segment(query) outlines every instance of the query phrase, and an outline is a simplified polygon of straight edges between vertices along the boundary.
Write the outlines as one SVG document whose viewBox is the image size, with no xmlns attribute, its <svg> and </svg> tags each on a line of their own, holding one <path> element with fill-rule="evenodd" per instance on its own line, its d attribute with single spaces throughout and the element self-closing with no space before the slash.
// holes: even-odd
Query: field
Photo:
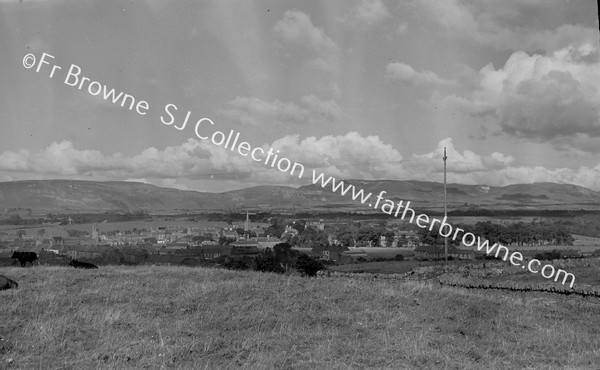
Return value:
<svg viewBox="0 0 600 370">
<path fill-rule="evenodd" d="M 38 266 L 29 268 L 6 267 L 0 272 L 19 281 L 20 289 L 0 291 L 0 368 L 17 369 L 153 368 L 198 369 L 230 368 L 341 369 L 357 368 L 538 369 L 591 369 L 600 362 L 600 300 L 550 294 L 468 290 L 444 287 L 426 282 L 377 281 L 354 278 L 313 278 L 211 269 L 178 267 L 104 267 L 91 271 Z"/>
<path fill-rule="evenodd" d="M 162 219 L 146 220 L 131 221 L 96 223 L 100 232 L 106 232 L 118 230 L 122 232 L 126 231 L 130 231 L 135 228 L 140 230 L 144 228 L 148 230 L 152 228 L 164 227 L 183 228 L 192 227 L 199 228 L 224 227 L 229 226 L 225 222 L 211 221 L 192 221 L 184 219 L 172 219 L 168 220 Z M 0 225 L 0 232 L 4 232 L 10 234 L 15 234 L 19 229 L 28 230 L 32 234 L 45 227 L 38 225 Z M 60 227 L 68 230 L 87 231 L 91 233 L 94 223 L 88 223 L 84 224 L 79 224 L 65 225 Z"/>
<path fill-rule="evenodd" d="M 409 260 L 405 261 L 393 261 L 371 262 L 366 262 L 351 264 L 333 266 L 329 266 L 329 270 L 341 272 L 367 273 L 390 274 L 404 274 L 418 267 L 433 266 L 441 266 L 446 263 L 443 261 L 430 261 Z M 448 262 L 448 264 L 462 266 L 477 263 L 481 264 L 484 262 L 482 261 L 453 260 Z"/>
<path fill-rule="evenodd" d="M 414 248 L 394 248 L 388 247 L 390 248 L 372 247 L 349 247 L 349 251 L 357 250 L 361 250 L 365 252 L 372 258 L 386 258 L 391 259 L 400 254 L 406 257 L 414 257 Z"/>
</svg>

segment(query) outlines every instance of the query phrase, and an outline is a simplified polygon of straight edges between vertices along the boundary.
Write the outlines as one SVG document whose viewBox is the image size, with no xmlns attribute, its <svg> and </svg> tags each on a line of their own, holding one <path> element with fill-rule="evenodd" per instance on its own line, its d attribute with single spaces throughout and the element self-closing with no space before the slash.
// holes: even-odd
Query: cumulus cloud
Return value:
<svg viewBox="0 0 600 370">
<path fill-rule="evenodd" d="M 480 154 L 468 149 L 460 150 L 456 148 L 451 138 L 442 139 L 435 149 L 425 154 L 415 154 L 405 158 L 394 148 L 376 136 L 364 137 L 354 131 L 345 135 L 325 136 L 320 138 L 310 137 L 301 140 L 298 136 L 287 136 L 273 142 L 273 146 L 281 149 L 287 156 L 328 175 L 343 179 L 389 179 L 434 181 L 441 182 L 443 178 L 443 151 L 445 146 L 448 157 L 448 182 L 468 184 L 485 184 L 495 186 L 503 186 L 512 184 L 538 182 L 553 182 L 573 184 L 590 188 L 596 190 L 600 190 L 600 162 L 596 167 L 565 168 L 551 169 L 541 166 L 514 166 L 515 159 L 511 156 L 500 152 L 493 152 L 489 154 Z"/>
<path fill-rule="evenodd" d="M 564 19 L 557 20 L 556 14 L 562 14 L 567 18 L 578 10 L 573 5 L 563 1 L 513 0 L 504 1 L 501 6 L 496 0 L 448 0 L 444 1 L 428 0 L 416 0 L 404 5 L 411 11 L 416 12 L 415 17 L 430 20 L 438 24 L 449 37 L 465 39 L 486 46 L 492 46 L 500 50 L 525 50 L 531 52 L 541 50 L 551 52 L 562 49 L 570 45 L 580 46 L 586 44 L 597 42 L 597 28 L 578 24 L 564 24 Z M 590 11 L 595 12 L 595 6 L 590 1 Z M 536 21 L 531 21 L 534 16 Z"/>
<path fill-rule="evenodd" d="M 396 34 L 399 35 L 406 35 L 408 31 L 409 27 L 407 23 L 402 23 L 397 27 L 396 32 Z"/>
<path fill-rule="evenodd" d="M 513 53 L 502 68 L 496 69 L 490 64 L 480 70 L 478 86 L 473 92 L 465 96 L 449 96 L 442 99 L 443 104 L 460 108 L 474 116 L 487 116 L 495 119 L 505 134 L 541 141 L 553 141 L 557 143 L 566 143 L 562 138 L 580 136 L 592 138 L 600 137 L 600 116 L 597 111 L 600 104 L 600 65 L 598 61 L 591 63 L 584 59 L 591 49 L 582 47 L 559 50 L 548 56 L 518 52 Z M 573 139 L 569 141 L 577 146 Z"/>
<path fill-rule="evenodd" d="M 512 156 L 508 156 L 498 152 L 495 152 L 488 156 L 479 155 L 470 150 L 465 150 L 461 152 L 455 149 L 454 145 L 451 138 L 447 138 L 440 141 L 436 149 L 432 152 L 421 155 L 414 155 L 403 164 L 404 169 L 413 172 L 415 176 L 419 171 L 430 174 L 439 171 L 443 169 L 443 164 L 441 160 L 445 148 L 448 157 L 452 158 L 452 167 L 451 172 L 456 173 L 469 173 L 479 171 L 489 171 L 503 168 L 515 160 Z"/>
<path fill-rule="evenodd" d="M 396 169 L 394 178 L 406 180 L 410 179 L 441 182 L 443 178 L 443 148 L 446 147 L 448 158 L 447 162 L 448 182 L 466 184 L 484 184 L 494 186 L 504 186 L 514 184 L 538 182 L 549 182 L 571 184 L 577 185 L 600 191 L 600 163 L 593 167 L 582 166 L 578 168 L 560 168 L 552 169 L 541 166 L 513 166 L 515 160 L 512 156 L 497 152 L 486 155 L 478 154 L 470 150 L 459 151 L 455 147 L 451 138 L 447 138 L 440 141 L 436 149 L 429 153 L 411 156 L 402 162 Z"/>
<path fill-rule="evenodd" d="M 26 178 L 55 177 L 81 178 L 105 180 L 139 179 L 159 185 L 192 188 L 194 181 L 209 181 L 239 187 L 263 184 L 278 184 L 295 185 L 304 184 L 312 177 L 308 171 L 314 168 L 334 176 L 360 178 L 375 178 L 388 174 L 390 169 L 403 158 L 391 145 L 383 143 L 377 136 L 363 137 L 357 133 L 351 132 L 345 135 L 301 138 L 297 135 L 288 135 L 272 142 L 258 145 L 266 151 L 270 148 L 281 151 L 279 155 L 306 166 L 306 172 L 303 179 L 275 169 L 204 140 L 189 139 L 182 144 L 161 149 L 150 147 L 135 155 L 127 156 L 117 153 L 108 155 L 96 150 L 76 149 L 70 141 L 55 142 L 45 148 L 35 152 L 24 150 L 17 152 L 4 152 L 0 154 L 0 174 L 29 174 Z"/>
<path fill-rule="evenodd" d="M 397 80 L 412 86 L 430 86 L 451 85 L 452 81 L 441 78 L 431 71 L 417 71 L 409 65 L 398 62 L 390 63 L 386 66 L 386 73 L 388 78 L 395 80 Z"/>
<path fill-rule="evenodd" d="M 391 16 L 386 6 L 382 0 L 360 0 L 357 5 L 352 11 L 348 19 L 350 21 L 355 21 L 360 24 L 367 25 L 372 25 L 377 23 Z"/>
<path fill-rule="evenodd" d="M 409 158 L 402 162 L 396 170 L 395 177 L 406 180 L 413 179 L 427 181 L 442 181 L 443 171 L 443 156 L 445 147 L 448 158 L 448 181 L 469 184 L 475 184 L 479 183 L 491 185 L 496 185 L 500 183 L 498 177 L 491 178 L 490 175 L 494 175 L 497 171 L 505 169 L 514 161 L 513 157 L 498 152 L 494 152 L 489 155 L 482 155 L 469 150 L 460 151 L 456 149 L 451 138 L 446 138 L 439 142 L 436 149 L 431 152 L 424 154 L 414 154 Z"/>
<path fill-rule="evenodd" d="M 0 154 L 0 160 L 1 168 L 6 171 L 24 171 L 28 169 L 27 162 L 27 158 L 30 153 L 26 150 L 21 150 L 18 152 L 14 152 L 6 151 Z"/>
<path fill-rule="evenodd" d="M 59 143 L 54 142 L 47 147 L 35 152 L 24 150 L 17 152 L 11 152 L 7 151 L 0 154 L 0 171 L 14 171 L 63 176 L 94 176 L 106 178 L 153 177 L 170 177 L 185 174 L 187 170 L 201 164 L 207 157 L 198 144 L 191 140 L 179 146 L 166 148 L 161 150 L 151 147 L 134 156 L 126 157 L 119 153 L 108 155 L 104 154 L 97 150 L 79 149 L 75 148 L 71 142 L 66 140 Z"/>
<path fill-rule="evenodd" d="M 322 118 L 323 120 L 330 121 L 338 120 L 342 116 L 341 110 L 337 103 L 333 100 L 324 101 L 314 95 L 308 95 L 300 98 L 301 103 L 311 114 Z"/>
<path fill-rule="evenodd" d="M 295 10 L 289 10 L 284 13 L 284 18 L 276 23 L 274 30 L 277 35 L 283 40 L 292 44 L 298 45 L 315 50 L 332 50 L 336 48 L 335 42 L 325 35 L 321 29 L 314 26 L 309 16 L 301 11 Z"/>
<path fill-rule="evenodd" d="M 159 149 L 150 147 L 136 155 L 127 156 L 117 153 L 107 155 L 95 150 L 77 149 L 68 141 L 53 143 L 46 148 L 35 152 L 23 150 L 16 152 L 4 152 L 0 154 L 0 177 L 6 179 L 57 178 L 140 181 L 185 190 L 223 191 L 257 185 L 281 185 L 296 186 L 310 183 L 313 170 L 341 179 L 384 179 L 442 181 L 443 167 L 443 148 L 447 148 L 448 162 L 448 182 L 501 186 L 518 183 L 553 182 L 574 184 L 600 191 L 600 164 L 590 167 L 549 169 L 541 166 L 530 167 L 514 165 L 514 157 L 498 152 L 484 155 L 470 150 L 457 150 L 451 138 L 442 139 L 435 149 L 425 154 L 415 154 L 405 158 L 391 145 L 386 143 L 377 136 L 363 136 L 355 132 L 350 132 L 344 135 L 302 138 L 298 135 L 288 135 L 269 143 L 259 145 L 266 151 L 272 147 L 279 155 L 304 166 L 305 172 L 303 178 L 276 169 L 206 141 L 191 139 L 179 145 Z"/>
<path fill-rule="evenodd" d="M 389 144 L 384 143 L 378 136 L 370 136 L 364 137 L 355 132 L 350 132 L 344 135 L 330 135 L 319 138 L 309 137 L 302 139 L 297 135 L 289 135 L 273 142 L 272 146 L 278 148 L 309 168 L 313 168 L 332 176 L 336 176 L 340 178 L 353 178 L 374 179 L 388 176 L 402 159 L 402 155 Z"/>
<path fill-rule="evenodd" d="M 276 23 L 273 30 L 277 38 L 285 49 L 292 53 L 294 57 L 308 60 L 309 64 L 319 69 L 334 73 L 338 71 L 338 58 L 339 50 L 337 44 L 330 38 L 325 33 L 322 29 L 315 26 L 312 22 L 310 16 L 298 10 L 289 10 L 284 13 L 284 17 Z"/>
<path fill-rule="evenodd" d="M 228 107 L 217 112 L 223 116 L 241 124 L 260 126 L 271 124 L 281 124 L 298 125 L 319 122 L 331 122 L 339 119 L 342 114 L 340 108 L 334 100 L 324 101 L 313 95 L 300 97 L 298 104 L 290 102 L 285 103 L 278 100 L 271 101 L 267 101 L 254 97 L 239 97 L 228 103 Z"/>
<path fill-rule="evenodd" d="M 271 102 L 262 100 L 255 97 L 236 97 L 233 101 L 229 102 L 229 108 L 219 111 L 219 114 L 243 124 L 258 126 L 275 121 L 282 122 L 303 123 L 307 121 L 309 113 L 294 103 L 285 103 L 275 100 Z"/>
</svg>

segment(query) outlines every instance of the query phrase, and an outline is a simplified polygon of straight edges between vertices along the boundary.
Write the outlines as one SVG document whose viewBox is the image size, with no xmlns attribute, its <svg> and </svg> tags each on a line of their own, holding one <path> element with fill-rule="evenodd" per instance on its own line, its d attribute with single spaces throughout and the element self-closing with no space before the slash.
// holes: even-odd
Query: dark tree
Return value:
<svg viewBox="0 0 600 370">
<path fill-rule="evenodd" d="M 328 238 L 326 233 L 320 231 L 313 227 L 307 227 L 304 232 L 293 237 L 290 241 L 294 246 L 300 247 L 311 248 L 319 246 L 328 246 Z"/>
<path fill-rule="evenodd" d="M 285 224 L 282 219 L 276 218 L 273 221 L 272 225 L 265 229 L 265 235 L 274 236 L 279 238 L 284 233 L 285 229 Z"/>
<path fill-rule="evenodd" d="M 533 258 L 540 260 L 553 260 L 560 259 L 561 255 L 560 251 L 556 250 L 551 250 L 553 251 L 548 251 L 541 253 L 536 254 Z"/>
<path fill-rule="evenodd" d="M 307 255 L 301 254 L 297 259 L 296 265 L 296 269 L 304 275 L 307 276 L 316 276 L 316 272 L 324 268 L 323 264 Z"/>
<path fill-rule="evenodd" d="M 304 220 L 298 220 L 292 224 L 292 227 L 297 230 L 299 234 L 301 234 L 305 231 L 306 225 L 306 221 Z"/>
<path fill-rule="evenodd" d="M 269 248 L 261 254 L 255 257 L 254 262 L 254 268 L 256 271 L 269 272 L 283 273 L 284 269 L 275 261 L 275 257 L 273 253 Z"/>
<path fill-rule="evenodd" d="M 286 268 L 289 266 L 294 266 L 298 255 L 298 251 L 290 249 L 292 246 L 288 243 L 280 243 L 275 245 L 273 249 L 274 259 L 275 263 Z"/>
<path fill-rule="evenodd" d="M 356 235 L 357 245 L 360 246 L 378 246 L 381 235 L 385 233 L 385 230 L 380 228 L 366 227 L 361 227 L 358 231 Z"/>
</svg>

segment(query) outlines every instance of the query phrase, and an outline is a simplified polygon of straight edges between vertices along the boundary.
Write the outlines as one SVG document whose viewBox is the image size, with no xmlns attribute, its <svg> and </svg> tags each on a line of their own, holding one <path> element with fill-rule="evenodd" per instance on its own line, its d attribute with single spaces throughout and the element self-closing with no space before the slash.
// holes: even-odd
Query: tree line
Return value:
<svg viewBox="0 0 600 370">
<path fill-rule="evenodd" d="M 254 257 L 238 258 L 224 257 L 221 262 L 221 266 L 231 269 L 251 270 L 263 272 L 269 272 L 283 274 L 295 270 L 306 276 L 316 276 L 317 271 L 324 268 L 323 264 L 319 261 L 305 254 L 292 249 L 292 246 L 288 243 L 278 243 L 272 249 L 268 248 L 258 255 Z"/>
<path fill-rule="evenodd" d="M 574 239 L 570 231 L 565 227 L 561 225 L 544 223 L 529 223 L 519 222 L 506 225 L 494 223 L 490 221 L 478 222 L 474 225 L 458 224 L 452 226 L 457 227 L 486 239 L 491 243 L 498 243 L 507 246 L 524 246 L 547 245 L 573 245 Z M 437 231 L 430 231 L 427 229 L 419 229 L 418 234 L 421 242 L 431 245 L 444 245 L 445 238 L 439 235 Z M 454 240 L 448 238 L 449 245 L 459 246 L 461 239 Z"/>
</svg>

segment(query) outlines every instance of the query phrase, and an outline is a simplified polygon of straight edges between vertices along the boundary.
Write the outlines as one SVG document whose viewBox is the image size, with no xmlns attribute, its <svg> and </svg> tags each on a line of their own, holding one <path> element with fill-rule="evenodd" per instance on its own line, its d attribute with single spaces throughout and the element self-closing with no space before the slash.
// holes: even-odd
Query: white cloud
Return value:
<svg viewBox="0 0 600 370">
<path fill-rule="evenodd" d="M 297 10 L 289 10 L 284 13 L 284 18 L 276 23 L 274 30 L 277 35 L 283 40 L 291 44 L 298 45 L 318 51 L 330 51 L 336 48 L 335 42 L 325 35 L 325 33 L 319 28 L 314 26 L 309 15 Z"/>
<path fill-rule="evenodd" d="M 290 102 L 284 103 L 278 100 L 270 101 L 265 101 L 255 97 L 239 97 L 228 103 L 228 107 L 217 112 L 223 116 L 241 124 L 257 126 L 262 126 L 272 124 L 280 124 L 299 125 L 320 122 L 330 122 L 338 120 L 342 115 L 341 110 L 334 100 L 324 101 L 313 95 L 300 97 L 298 104 Z"/>
<path fill-rule="evenodd" d="M 6 151 L 0 154 L 0 164 L 2 169 L 6 171 L 24 171 L 28 169 L 27 162 L 27 157 L 29 156 L 29 152 L 26 150 L 21 150 L 18 152 L 14 152 Z"/>
<path fill-rule="evenodd" d="M 551 52 L 562 49 L 570 45 L 577 46 L 597 42 L 597 29 L 579 24 L 563 24 L 564 21 L 555 15 L 569 13 L 569 1 L 507 0 L 500 4 L 495 0 L 447 0 L 443 1 L 429 0 L 414 0 L 408 5 L 410 9 L 416 11 L 414 16 L 420 19 L 426 19 L 438 23 L 448 37 L 469 40 L 484 46 L 492 46 L 500 50 L 524 50 L 532 52 L 540 50 Z M 590 11 L 595 11 L 595 6 L 590 1 Z M 535 15 L 535 21 L 531 20 Z"/>
<path fill-rule="evenodd" d="M 269 144 L 258 145 L 266 151 L 270 148 L 280 151 L 280 156 L 304 165 L 307 171 L 303 180 L 272 168 L 207 141 L 199 141 L 191 138 L 182 144 L 161 149 L 150 147 L 135 155 L 127 157 L 118 153 L 107 155 L 95 150 L 83 150 L 75 148 L 71 142 L 52 143 L 49 147 L 33 153 L 26 151 L 0 153 L 0 174 L 29 173 L 25 178 L 60 177 L 106 180 L 140 179 L 156 184 L 190 188 L 194 182 L 205 181 L 239 187 L 263 184 L 278 184 L 295 185 L 304 184 L 312 177 L 308 172 L 312 167 L 334 176 L 360 178 L 375 178 L 386 175 L 403 158 L 392 146 L 384 143 L 376 136 L 363 137 L 353 131 L 345 135 L 301 138 L 297 135 L 285 136 Z"/>
<path fill-rule="evenodd" d="M 417 71 L 409 65 L 398 62 L 390 63 L 386 66 L 386 73 L 389 79 L 397 80 L 412 86 L 431 86 L 450 85 L 454 82 L 442 78 L 430 71 Z"/>
<path fill-rule="evenodd" d="M 308 118 L 308 112 L 297 105 L 293 103 L 285 103 L 275 100 L 271 102 L 265 101 L 255 97 L 236 97 L 233 101 L 229 102 L 229 108 L 219 111 L 219 114 L 243 124 L 258 126 L 274 122 L 281 122 L 298 124 L 305 123 Z"/>
<path fill-rule="evenodd" d="M 337 103 L 334 100 L 324 101 L 314 95 L 309 95 L 299 98 L 302 104 L 311 114 L 319 117 L 326 121 L 334 121 L 340 119 L 342 114 L 341 110 Z"/>
<path fill-rule="evenodd" d="M 16 171 L 61 176 L 86 176 L 121 179 L 127 178 L 160 177 L 170 177 L 184 175 L 190 171 L 192 175 L 201 168 L 203 163 L 208 164 L 207 153 L 200 147 L 199 143 L 191 140 L 178 146 L 171 146 L 161 150 L 151 147 L 132 157 L 126 157 L 119 153 L 106 155 L 96 150 L 76 149 L 70 141 L 54 142 L 47 147 L 36 152 L 24 150 L 17 152 L 3 152 L 0 156 L 0 171 Z"/>
<path fill-rule="evenodd" d="M 407 23 L 402 23 L 397 27 L 396 32 L 396 34 L 399 35 L 406 35 L 408 31 L 409 27 Z"/>
<path fill-rule="evenodd" d="M 381 21 L 391 16 L 386 6 L 382 0 L 360 0 L 360 1 L 352 13 L 352 19 L 357 21 L 362 24 L 368 25 L 372 25 Z"/>
<path fill-rule="evenodd" d="M 354 178 L 373 179 L 388 176 L 402 160 L 402 155 L 390 145 L 385 143 L 377 136 L 370 136 L 364 137 L 355 132 L 350 132 L 344 135 L 328 135 L 320 138 L 310 137 L 301 140 L 298 135 L 289 135 L 273 142 L 273 147 L 279 148 L 290 158 L 304 164 L 309 168 L 314 168 L 327 174 L 341 178 Z"/>
<path fill-rule="evenodd" d="M 312 169 L 340 179 L 394 179 L 403 180 L 442 181 L 443 171 L 443 147 L 447 148 L 448 162 L 448 182 L 502 186 L 519 183 L 544 182 L 553 182 L 574 184 L 600 191 L 600 163 L 594 167 L 582 166 L 578 168 L 557 168 L 514 166 L 514 157 L 498 152 L 484 155 L 468 150 L 456 150 L 451 138 L 442 139 L 432 152 L 403 158 L 399 151 L 376 136 L 362 136 L 354 131 L 343 135 L 301 138 L 297 135 L 288 135 L 261 146 L 265 151 L 271 148 L 278 150 L 280 158 L 284 157 L 305 167 L 303 180 L 208 142 L 191 139 L 177 146 L 170 146 L 163 149 L 149 148 L 136 155 L 124 156 L 118 153 L 106 155 L 98 151 L 77 149 L 68 141 L 52 143 L 49 147 L 33 153 L 24 150 L 17 152 L 4 152 L 0 154 L 0 178 L 13 180 L 38 178 L 71 178 L 75 179 L 140 181 L 160 186 L 218 192 L 257 185 L 283 185 L 294 186 L 310 183 L 312 176 Z"/>
<path fill-rule="evenodd" d="M 177 179 L 167 178 L 166 179 L 162 179 L 161 187 L 173 188 L 181 190 L 190 190 L 187 185 L 179 183 Z"/>
<path fill-rule="evenodd" d="M 448 182 L 466 184 L 484 184 L 494 186 L 504 186 L 514 184 L 538 182 L 549 182 L 571 184 L 577 185 L 600 191 L 600 163 L 592 168 L 585 166 L 577 168 L 561 168 L 551 169 L 541 166 L 528 167 L 524 166 L 513 166 L 514 158 L 499 152 L 494 152 L 489 155 L 481 155 L 469 150 L 458 151 L 454 146 L 451 137 L 440 141 L 436 149 L 429 153 L 421 155 L 414 155 L 402 162 L 395 174 L 395 178 L 406 180 L 412 179 L 426 181 L 434 181 L 441 182 L 443 178 L 443 148 L 447 147 L 447 159 Z"/>
<path fill-rule="evenodd" d="M 591 51 L 590 47 L 583 46 L 579 48 L 562 49 L 549 56 L 532 55 L 522 52 L 513 53 L 502 68 L 496 69 L 490 64 L 480 70 L 478 88 L 464 96 L 448 96 L 442 99 L 443 104 L 460 108 L 474 116 L 493 117 L 506 134 L 538 141 L 552 141 L 557 145 L 569 142 L 577 147 L 577 140 L 564 141 L 563 138 L 575 138 L 579 136 L 590 138 L 600 137 L 600 116 L 598 112 L 600 105 L 600 64 L 597 60 L 591 63 L 585 59 Z"/>
<path fill-rule="evenodd" d="M 484 156 L 477 154 L 470 150 L 465 150 L 461 152 L 455 149 L 454 145 L 451 138 L 447 138 L 440 141 L 436 149 L 432 152 L 420 155 L 414 155 L 409 159 L 402 163 L 401 174 L 404 179 L 417 178 L 422 180 L 431 179 L 436 179 L 443 170 L 443 159 L 444 148 L 446 148 L 446 152 L 451 164 L 448 172 L 462 176 L 468 176 L 473 173 L 480 172 L 494 171 L 505 167 L 514 161 L 513 157 L 505 155 L 501 153 L 495 152 L 488 156 Z"/>
<path fill-rule="evenodd" d="M 308 59 L 310 65 L 322 70 L 329 72 L 337 73 L 339 68 L 339 52 L 337 44 L 330 38 L 325 33 L 321 28 L 314 26 L 310 17 L 306 14 L 297 10 L 289 10 L 284 13 L 284 17 L 276 23 L 273 29 L 277 38 L 282 42 L 282 46 L 291 53 L 296 58 Z"/>
</svg>

